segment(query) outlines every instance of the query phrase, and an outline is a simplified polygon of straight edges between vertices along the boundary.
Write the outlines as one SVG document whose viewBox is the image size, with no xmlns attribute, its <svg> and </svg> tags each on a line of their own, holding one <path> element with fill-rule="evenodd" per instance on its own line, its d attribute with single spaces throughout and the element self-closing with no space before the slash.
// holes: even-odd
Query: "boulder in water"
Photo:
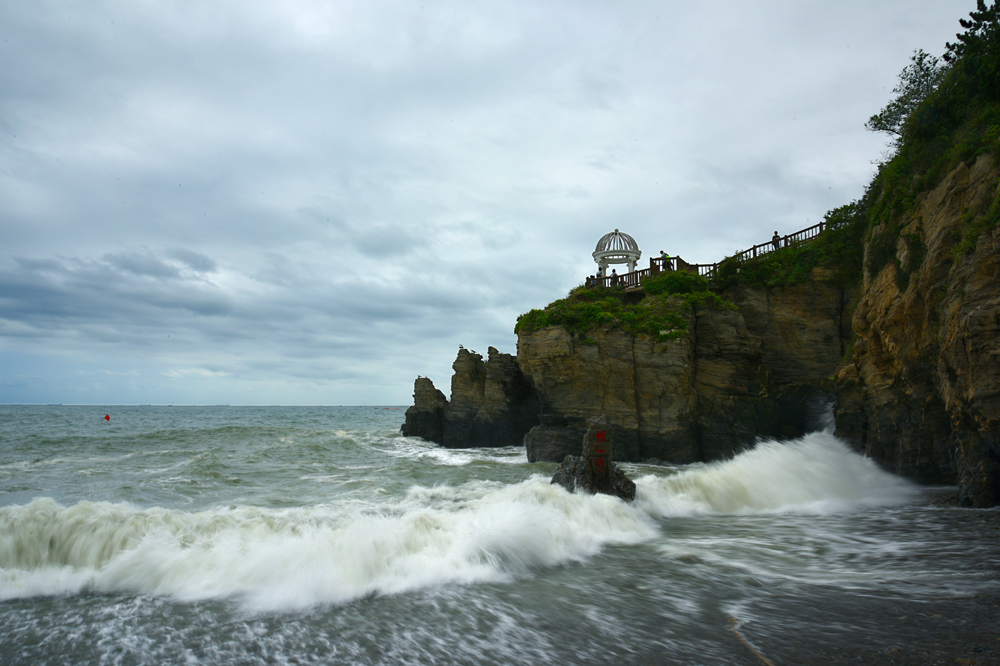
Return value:
<svg viewBox="0 0 1000 666">
<path fill-rule="evenodd" d="M 551 483 L 561 485 L 572 492 L 578 488 L 583 489 L 590 493 L 600 493 L 612 495 L 631 502 L 635 498 L 636 486 L 612 460 L 613 444 L 607 436 L 606 419 L 603 415 L 588 420 L 588 428 L 583 440 L 583 456 L 567 455 L 553 476 Z"/>
</svg>

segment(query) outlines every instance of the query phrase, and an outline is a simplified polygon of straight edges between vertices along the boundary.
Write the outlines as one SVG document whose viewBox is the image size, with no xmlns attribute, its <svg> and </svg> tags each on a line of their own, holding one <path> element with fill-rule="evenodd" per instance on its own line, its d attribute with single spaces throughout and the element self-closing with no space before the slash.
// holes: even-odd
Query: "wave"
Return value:
<svg viewBox="0 0 1000 666">
<path fill-rule="evenodd" d="M 727 461 L 693 466 L 672 476 L 646 476 L 637 480 L 637 498 L 648 513 L 662 517 L 714 514 L 743 514 L 792 512 L 824 514 L 845 512 L 867 507 L 901 504 L 912 500 L 919 492 L 914 484 L 881 470 L 874 462 L 856 453 L 828 431 L 811 433 L 799 439 L 784 442 L 765 441 Z"/>
<path fill-rule="evenodd" d="M 340 602 L 375 593 L 391 594 L 438 584 L 504 580 L 537 567 L 586 558 L 608 543 L 630 543 L 650 538 L 656 531 L 650 520 L 614 498 L 572 495 L 538 477 L 512 486 L 493 487 L 479 482 L 459 487 L 415 488 L 396 504 L 322 506 L 288 510 L 241 507 L 192 513 L 162 509 L 141 510 L 124 504 L 82 502 L 65 508 L 47 497 L 0 510 L 0 599 L 88 591 L 165 595 L 183 599 L 238 598 L 255 608 L 292 608 Z"/>
<path fill-rule="evenodd" d="M 637 500 L 632 506 L 612 497 L 569 493 L 538 475 L 514 485 L 475 480 L 459 486 L 413 487 L 402 498 L 376 503 L 349 502 L 283 510 L 232 506 L 197 513 L 91 501 L 64 507 L 48 497 L 0 509 L 0 599 L 90 591 L 169 596 L 186 600 L 235 598 L 255 609 L 299 608 L 346 601 L 372 594 L 392 594 L 439 584 L 510 580 L 537 568 L 590 558 L 608 544 L 630 544 L 651 540 L 661 532 L 658 519 L 666 516 L 791 511 L 843 511 L 858 507 L 901 502 L 913 496 L 911 485 L 879 470 L 828 434 L 816 433 L 790 443 L 765 442 L 729 461 L 692 467 L 668 476 L 647 475 L 637 480 Z"/>
</svg>

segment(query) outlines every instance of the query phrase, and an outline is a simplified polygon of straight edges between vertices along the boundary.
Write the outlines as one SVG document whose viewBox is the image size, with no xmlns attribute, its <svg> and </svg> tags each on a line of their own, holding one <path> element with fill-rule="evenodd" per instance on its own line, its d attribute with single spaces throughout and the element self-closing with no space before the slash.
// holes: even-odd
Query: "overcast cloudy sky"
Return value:
<svg viewBox="0 0 1000 666">
<path fill-rule="evenodd" d="M 726 0 L 708 3 L 636 1 L 294 0 L 30 0 L 0 6 L 0 403 L 409 404 L 416 375 L 430 376 L 447 395 L 457 346 L 515 352 L 515 316 L 563 296 L 596 269 L 590 256 L 599 237 L 617 227 L 636 238 L 645 258 L 663 249 L 693 262 L 713 262 L 744 247 L 818 222 L 826 211 L 859 197 L 886 142 L 862 124 L 888 101 L 899 72 L 917 47 L 939 55 L 975 4 L 973 0 Z"/>
</svg>

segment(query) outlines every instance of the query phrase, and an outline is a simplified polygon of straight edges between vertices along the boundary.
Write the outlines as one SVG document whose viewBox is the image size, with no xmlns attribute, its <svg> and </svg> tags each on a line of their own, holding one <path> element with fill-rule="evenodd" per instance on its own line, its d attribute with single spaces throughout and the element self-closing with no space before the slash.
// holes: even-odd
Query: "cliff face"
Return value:
<svg viewBox="0 0 1000 666">
<path fill-rule="evenodd" d="M 401 428 L 401 433 L 405 436 L 415 436 L 441 444 L 444 440 L 443 428 L 445 411 L 448 405 L 448 401 L 440 390 L 436 389 L 429 378 L 419 377 L 415 380 L 414 393 L 414 405 L 407 409 L 404 423 Z"/>
<path fill-rule="evenodd" d="M 587 419 L 599 414 L 608 414 L 608 429 L 615 442 L 617 460 L 636 460 L 652 457 L 688 462 L 700 459 L 695 436 L 697 428 L 693 418 L 695 397 L 691 390 L 693 382 L 693 347 L 685 336 L 659 344 L 634 338 L 616 329 L 597 330 L 587 333 L 595 344 L 582 344 L 561 327 L 548 327 L 532 333 L 518 336 L 518 359 L 521 369 L 540 397 L 541 424 L 530 432 L 525 441 L 529 460 L 561 462 L 567 454 L 576 454 L 585 432 Z"/>
<path fill-rule="evenodd" d="M 739 306 L 737 311 L 700 309 L 687 315 L 687 333 L 666 343 L 633 337 L 613 328 L 591 331 L 585 344 L 561 327 L 550 327 L 518 336 L 518 364 L 542 402 L 541 422 L 525 439 L 529 460 L 558 461 L 576 449 L 587 417 L 606 413 L 616 441 L 617 460 L 655 459 L 679 463 L 725 458 L 760 436 L 795 436 L 806 430 L 810 405 L 832 395 L 831 377 L 844 352 L 844 295 L 840 289 L 821 282 L 776 290 L 740 288 L 728 296 Z"/>
<path fill-rule="evenodd" d="M 480 354 L 461 348 L 453 365 L 450 403 L 428 378 L 417 378 L 414 390 L 414 405 L 407 410 L 401 431 L 404 436 L 418 436 L 451 448 L 486 447 L 521 445 L 525 435 L 538 421 L 538 402 L 535 393 L 527 383 L 512 355 L 501 353 L 490 346 L 488 360 L 484 362 Z"/>
<path fill-rule="evenodd" d="M 974 250 L 966 254 L 958 250 L 969 216 L 988 209 L 1000 194 L 1000 173 L 991 159 L 982 156 L 971 169 L 962 164 L 922 199 L 900 233 L 895 259 L 875 274 L 867 274 L 852 324 L 856 338 L 852 360 L 838 372 L 837 430 L 890 470 L 928 483 L 959 483 L 962 504 L 988 507 L 1000 503 L 1000 286 L 1000 231 L 996 227 L 980 236 Z"/>
<path fill-rule="evenodd" d="M 811 283 L 771 289 L 736 286 L 724 295 L 737 309 L 688 309 L 682 336 L 661 343 L 610 327 L 588 331 L 584 341 L 560 326 L 551 326 L 519 335 L 517 358 L 490 350 L 489 359 L 461 349 L 455 363 L 450 404 L 428 381 L 419 378 L 403 432 L 455 447 L 526 444 L 529 461 L 559 461 L 578 450 L 588 417 L 606 413 L 618 460 L 707 461 L 731 455 L 760 436 L 794 437 L 819 424 L 812 418 L 835 398 L 836 432 L 887 469 L 925 483 L 958 483 L 960 503 L 976 506 L 1000 505 L 1000 228 L 983 216 L 1000 197 L 1000 171 L 989 157 L 981 157 L 971 168 L 961 164 L 932 191 L 921 196 L 904 225 L 881 223 L 866 242 L 866 273 L 861 287 L 848 292 L 832 284 L 830 271 L 814 268 Z M 895 256 L 877 266 L 887 246 Z M 977 216 L 986 232 L 974 235 Z"/>
</svg>

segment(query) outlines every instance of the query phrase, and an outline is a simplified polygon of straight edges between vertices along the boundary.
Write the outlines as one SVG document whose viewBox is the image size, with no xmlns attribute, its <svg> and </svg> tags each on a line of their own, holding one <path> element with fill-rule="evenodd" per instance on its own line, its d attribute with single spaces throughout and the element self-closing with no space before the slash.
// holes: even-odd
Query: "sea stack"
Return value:
<svg viewBox="0 0 1000 666">
<path fill-rule="evenodd" d="M 608 431 L 606 416 L 601 415 L 587 420 L 587 430 L 583 439 L 581 456 L 567 455 L 553 476 L 551 483 L 561 485 L 572 492 L 578 488 L 583 489 L 592 494 L 599 493 L 612 495 L 629 502 L 635 499 L 636 486 L 613 461 L 613 443 Z"/>
</svg>

